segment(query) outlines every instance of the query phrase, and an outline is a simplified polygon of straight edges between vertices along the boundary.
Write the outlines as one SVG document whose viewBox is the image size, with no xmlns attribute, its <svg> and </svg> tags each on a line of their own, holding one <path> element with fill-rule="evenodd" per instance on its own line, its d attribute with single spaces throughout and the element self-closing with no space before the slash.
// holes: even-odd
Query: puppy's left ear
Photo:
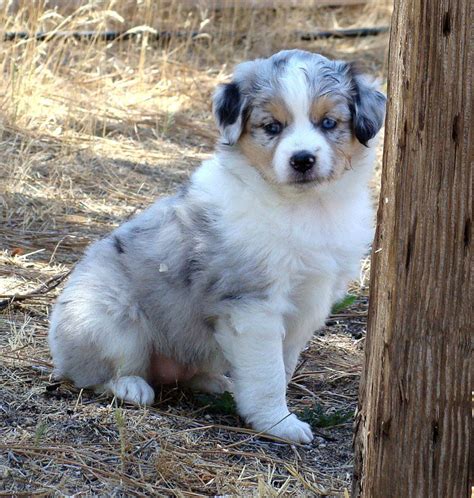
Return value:
<svg viewBox="0 0 474 498">
<path fill-rule="evenodd" d="M 351 107 L 354 134 L 361 144 L 367 146 L 368 141 L 377 135 L 383 124 L 385 115 L 386 97 L 381 92 L 377 90 L 377 83 L 371 80 L 366 76 L 362 74 L 358 74 L 353 65 L 349 65 L 349 73 L 351 77 L 353 102 Z"/>
<path fill-rule="evenodd" d="M 213 98 L 213 112 L 219 129 L 227 145 L 234 145 L 239 139 L 244 127 L 244 119 L 243 115 L 245 106 L 245 98 L 243 97 L 238 84 L 233 82 L 227 84 L 223 84 L 218 87 Z"/>
</svg>

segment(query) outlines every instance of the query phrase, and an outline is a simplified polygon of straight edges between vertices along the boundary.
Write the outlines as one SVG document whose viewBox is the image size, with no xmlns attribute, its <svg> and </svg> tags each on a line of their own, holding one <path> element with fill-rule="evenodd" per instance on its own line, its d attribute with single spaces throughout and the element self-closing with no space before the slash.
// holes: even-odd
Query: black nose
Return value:
<svg viewBox="0 0 474 498">
<path fill-rule="evenodd" d="M 290 160 L 290 164 L 292 168 L 299 172 L 303 173 L 309 170 L 315 165 L 316 159 L 314 155 L 307 151 L 300 151 L 291 156 Z"/>
</svg>

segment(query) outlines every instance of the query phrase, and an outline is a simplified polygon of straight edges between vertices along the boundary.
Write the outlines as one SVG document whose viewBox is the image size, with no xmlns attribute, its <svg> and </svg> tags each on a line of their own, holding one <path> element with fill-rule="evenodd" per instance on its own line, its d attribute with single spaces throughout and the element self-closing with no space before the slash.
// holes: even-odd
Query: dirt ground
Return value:
<svg viewBox="0 0 474 498">
<path fill-rule="evenodd" d="M 390 12 L 382 7 L 306 10 L 291 9 L 215 12 L 204 9 L 188 10 L 158 2 L 121 2 L 71 2 L 69 9 L 54 8 L 54 1 L 34 9 L 29 2 L 0 3 L 0 32 L 54 30 L 61 31 L 128 29 L 141 25 L 174 33 L 169 41 L 154 41 L 145 35 L 127 40 L 21 39 L 0 42 L 0 209 L 0 496 L 46 495 L 275 496 L 349 496 L 352 467 L 352 425 L 363 353 L 367 308 L 369 260 L 362 261 L 360 280 L 350 287 L 357 300 L 331 316 L 304 352 L 288 392 L 289 407 L 312 424 L 316 437 L 310 446 L 293 445 L 255 434 L 237 417 L 231 397 L 204 396 L 175 388 L 163 388 L 152 407 L 142 409 L 51 380 L 51 361 L 47 345 L 48 313 L 68 274 L 90 242 L 102 236 L 159 197 L 173 192 L 199 163 L 211 153 L 216 134 L 210 113 L 210 98 L 216 83 L 227 80 L 235 62 L 297 47 L 348 60 L 362 60 L 370 72 L 379 76 L 384 85 L 387 35 L 360 39 L 301 41 L 299 33 L 323 28 L 388 25 Z M 374 199 L 377 192 L 377 174 L 374 180 Z"/>
</svg>

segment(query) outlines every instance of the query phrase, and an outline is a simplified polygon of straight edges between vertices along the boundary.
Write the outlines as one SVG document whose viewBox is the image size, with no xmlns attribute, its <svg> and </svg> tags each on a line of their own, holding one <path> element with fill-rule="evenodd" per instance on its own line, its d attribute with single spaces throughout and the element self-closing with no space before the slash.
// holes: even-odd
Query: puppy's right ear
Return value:
<svg viewBox="0 0 474 498">
<path fill-rule="evenodd" d="M 233 82 L 227 84 L 223 84 L 218 87 L 213 98 L 213 111 L 219 130 L 227 145 L 234 145 L 239 139 L 244 127 L 244 118 L 243 116 L 245 104 L 245 99 L 242 95 L 237 83 Z"/>
</svg>

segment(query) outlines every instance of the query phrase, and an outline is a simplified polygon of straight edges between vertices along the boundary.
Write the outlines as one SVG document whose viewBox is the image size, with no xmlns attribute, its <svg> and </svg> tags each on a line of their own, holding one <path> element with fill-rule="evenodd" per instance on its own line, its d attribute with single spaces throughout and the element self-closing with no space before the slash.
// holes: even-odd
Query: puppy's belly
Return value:
<svg viewBox="0 0 474 498">
<path fill-rule="evenodd" d="M 150 383 L 155 385 L 166 384 L 173 384 L 179 382 L 185 382 L 190 380 L 198 372 L 197 368 L 189 365 L 182 365 L 175 360 L 160 353 L 153 352 L 150 359 L 150 363 L 148 375 Z"/>
</svg>

